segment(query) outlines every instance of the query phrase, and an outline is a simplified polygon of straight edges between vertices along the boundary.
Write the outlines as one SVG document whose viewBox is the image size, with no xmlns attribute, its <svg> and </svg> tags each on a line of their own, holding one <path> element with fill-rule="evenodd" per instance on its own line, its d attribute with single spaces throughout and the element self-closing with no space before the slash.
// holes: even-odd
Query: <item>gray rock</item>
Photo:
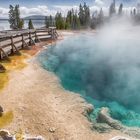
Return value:
<svg viewBox="0 0 140 140">
<path fill-rule="evenodd" d="M 123 129 L 123 127 L 120 122 L 112 118 L 111 119 L 110 113 L 108 108 L 103 107 L 103 109 L 102 107 L 99 113 L 97 118 L 97 122 L 101 123 L 105 123 L 112 127 L 113 128 L 119 130 Z"/>
<path fill-rule="evenodd" d="M 0 140 L 14 140 L 16 139 L 12 136 L 11 136 L 9 132 L 5 130 L 0 130 Z"/>
<path fill-rule="evenodd" d="M 101 133 L 109 133 L 113 128 L 108 125 L 109 124 L 103 123 L 95 123 L 94 121 L 93 126 L 93 130 L 98 132 Z"/>
<path fill-rule="evenodd" d="M 91 104 L 89 104 L 85 103 L 83 107 L 83 111 L 82 114 L 87 117 L 91 114 L 94 109 L 93 105 Z"/>
<path fill-rule="evenodd" d="M 49 127 L 49 132 L 54 133 L 56 130 L 56 128 L 52 127 L 50 129 Z"/>
<path fill-rule="evenodd" d="M 25 140 L 44 140 L 42 136 L 37 136 L 39 137 L 25 137 Z"/>
<path fill-rule="evenodd" d="M 0 105 L 0 116 L 4 115 L 3 114 L 3 109 Z"/>
<path fill-rule="evenodd" d="M 123 125 L 118 121 L 112 118 L 111 118 L 109 109 L 104 107 L 100 109 L 100 111 L 97 118 L 97 123 L 96 125 L 94 124 L 93 128 L 97 130 L 99 132 L 107 132 L 111 130 L 111 128 L 114 129 L 121 130 L 122 133 L 126 134 L 135 139 L 139 140 L 140 138 L 140 128 L 134 127 L 128 127 Z M 107 127 L 107 125 L 111 127 L 112 128 Z"/>
<path fill-rule="evenodd" d="M 87 114 L 91 114 L 89 113 L 93 112 L 94 108 L 92 104 L 88 104 L 85 106 L 85 110 Z"/>
<path fill-rule="evenodd" d="M 117 136 L 111 139 L 109 140 L 129 140 L 131 139 L 121 136 Z"/>
<path fill-rule="evenodd" d="M 0 64 L 0 73 L 4 73 L 6 70 L 4 66 Z"/>
<path fill-rule="evenodd" d="M 139 140 L 140 138 L 140 128 L 129 127 L 125 127 L 122 131 L 124 133 L 130 136 L 138 139 Z"/>
</svg>

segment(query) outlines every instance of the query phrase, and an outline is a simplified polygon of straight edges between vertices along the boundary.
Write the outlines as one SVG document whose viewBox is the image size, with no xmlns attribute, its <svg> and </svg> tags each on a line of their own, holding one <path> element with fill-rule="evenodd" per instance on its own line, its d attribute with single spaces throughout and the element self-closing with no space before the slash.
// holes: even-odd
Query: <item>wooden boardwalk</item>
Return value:
<svg viewBox="0 0 140 140">
<path fill-rule="evenodd" d="M 55 27 L 51 27 L 46 29 L 46 28 L 35 29 L 29 30 L 30 29 L 25 30 L 15 31 L 16 30 L 11 30 L 1 31 L 0 34 L 0 59 L 8 58 L 8 57 L 10 54 L 19 53 L 20 48 L 21 49 L 28 48 L 30 46 L 35 45 L 35 43 L 49 39 L 57 39 L 58 35 Z"/>
</svg>

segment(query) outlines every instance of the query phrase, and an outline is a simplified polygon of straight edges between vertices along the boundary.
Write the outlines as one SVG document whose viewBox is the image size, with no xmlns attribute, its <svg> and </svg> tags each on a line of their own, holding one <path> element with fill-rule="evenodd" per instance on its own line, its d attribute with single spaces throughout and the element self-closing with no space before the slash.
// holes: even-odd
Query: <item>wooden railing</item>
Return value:
<svg viewBox="0 0 140 140">
<path fill-rule="evenodd" d="M 8 55 L 19 52 L 20 49 L 23 49 L 28 47 L 32 45 L 35 45 L 35 43 L 46 40 L 51 39 L 57 39 L 58 35 L 56 31 L 56 28 L 52 27 L 47 29 L 45 28 L 38 29 L 26 30 L 22 30 L 18 31 L 14 30 L 1 31 L 0 34 L 0 59 L 7 58 L 8 58 Z"/>
</svg>

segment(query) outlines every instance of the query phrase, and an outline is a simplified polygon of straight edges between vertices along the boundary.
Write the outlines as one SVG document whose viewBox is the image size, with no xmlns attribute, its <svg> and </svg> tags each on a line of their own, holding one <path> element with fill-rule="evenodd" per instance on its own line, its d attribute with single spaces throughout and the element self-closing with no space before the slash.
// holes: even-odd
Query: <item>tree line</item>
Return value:
<svg viewBox="0 0 140 140">
<path fill-rule="evenodd" d="M 72 9 L 68 11 L 67 16 L 68 17 L 63 17 L 61 12 L 57 12 L 54 19 L 50 14 L 50 16 L 46 16 L 45 21 L 45 27 L 47 28 L 51 26 L 56 26 L 58 30 L 59 29 L 80 29 L 82 27 L 88 27 L 90 22 L 90 11 L 89 6 L 85 5 L 87 4 L 85 2 L 84 5 L 81 5 L 80 3 L 79 10 L 81 12 L 79 12 L 76 10 Z M 23 20 L 20 16 L 20 9 L 19 5 L 15 5 L 15 6 L 10 5 L 9 8 L 9 18 L 10 28 L 13 29 L 20 29 L 24 28 L 24 18 Z M 28 28 L 30 29 L 34 29 L 33 23 L 31 19 L 30 19 L 28 23 Z"/>
<path fill-rule="evenodd" d="M 85 2 L 82 6 L 82 4 L 79 5 L 79 9 L 78 11 L 73 9 L 69 11 L 68 12 L 66 17 L 64 17 L 63 18 L 62 13 L 57 13 L 55 17 L 56 25 L 57 29 L 81 29 L 90 28 L 94 29 L 99 27 L 103 25 L 103 24 L 107 22 L 111 19 L 115 17 L 116 19 L 120 18 L 125 15 L 123 8 L 123 3 L 120 3 L 118 10 L 117 11 L 115 0 L 113 0 L 109 7 L 109 15 L 107 16 L 106 17 L 102 8 L 99 11 L 95 10 L 92 14 L 89 7 Z M 139 6 L 139 11 L 138 8 L 132 8 L 134 9 L 130 11 L 130 17 L 134 23 L 140 23 L 140 3 Z"/>
<path fill-rule="evenodd" d="M 56 25 L 57 29 L 79 29 L 91 28 L 95 28 L 102 25 L 106 20 L 105 16 L 104 15 L 103 9 L 101 7 L 100 11 L 95 11 L 91 14 L 89 6 L 85 3 L 83 5 L 81 4 L 79 5 L 79 9 L 78 11 L 73 9 L 69 11 L 68 12 L 66 18 L 62 16 L 62 13 L 57 13 L 55 17 Z M 119 7 L 118 13 L 117 13 L 115 5 L 115 0 L 111 3 L 111 4 L 109 8 L 109 18 L 110 18 L 117 15 L 120 16 L 124 15 L 123 14 L 123 4 L 121 3 Z"/>
<path fill-rule="evenodd" d="M 20 13 L 20 9 L 19 5 L 14 5 L 16 6 L 10 5 L 9 8 L 9 21 L 8 19 L 10 26 L 10 28 L 15 30 L 18 29 L 16 30 L 23 29 L 24 27 L 24 20 L 25 19 L 21 18 Z M 46 27 L 47 28 L 51 26 L 55 26 L 55 24 L 52 16 L 50 15 L 51 16 L 47 16 L 46 15 L 44 24 Z M 34 27 L 33 23 L 31 19 L 29 19 L 28 24 L 28 29 L 34 29 Z"/>
<path fill-rule="evenodd" d="M 48 16 L 46 16 L 44 24 L 46 28 L 50 27 L 51 26 L 56 26 L 57 29 L 74 29 L 72 30 L 81 29 L 91 28 L 93 29 L 101 26 L 107 21 L 113 17 L 121 17 L 124 15 L 123 8 L 123 4 L 121 3 L 118 10 L 116 10 L 116 5 L 115 0 L 113 0 L 109 8 L 109 15 L 107 18 L 104 14 L 104 12 L 102 8 L 98 12 L 97 10 L 92 13 L 91 12 L 89 6 L 85 3 L 79 5 L 79 9 L 77 10 L 72 9 L 67 12 L 66 17 L 63 17 L 63 15 L 61 12 L 57 12 L 54 18 L 52 15 Z M 14 6 L 10 5 L 9 8 L 9 18 L 10 28 L 13 29 L 22 29 L 24 26 L 24 21 L 20 16 L 20 12 L 19 5 Z M 134 21 L 140 21 L 140 14 L 137 13 L 137 9 L 135 8 L 130 12 L 130 16 L 133 20 Z M 28 23 L 28 28 L 30 29 L 34 29 L 34 26 L 31 19 L 30 19 Z"/>
<path fill-rule="evenodd" d="M 84 5 L 80 4 L 79 8 L 79 12 L 76 10 L 72 9 L 67 12 L 67 16 L 65 17 L 63 17 L 61 12 L 57 12 L 56 16 L 55 17 L 55 22 L 57 29 L 76 29 L 85 28 L 89 27 L 90 23 L 90 10 L 86 3 L 82 4 Z"/>
</svg>

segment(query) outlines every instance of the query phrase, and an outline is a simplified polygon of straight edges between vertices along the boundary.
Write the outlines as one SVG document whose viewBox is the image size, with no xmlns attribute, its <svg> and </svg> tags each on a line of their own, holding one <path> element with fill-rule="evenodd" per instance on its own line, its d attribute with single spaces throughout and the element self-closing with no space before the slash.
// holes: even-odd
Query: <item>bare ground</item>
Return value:
<svg viewBox="0 0 140 140">
<path fill-rule="evenodd" d="M 9 125 L 4 128 L 8 130 L 13 134 L 21 130 L 25 133 L 34 136 L 38 135 L 42 135 L 45 139 L 54 140 L 108 140 L 119 133 L 114 131 L 109 134 L 100 134 L 91 130 L 92 126 L 90 122 L 88 121 L 87 117 L 83 115 L 88 105 L 79 95 L 65 91 L 60 85 L 58 80 L 55 75 L 42 69 L 38 65 L 33 62 L 30 62 L 27 67 L 22 70 L 13 72 L 11 74 L 9 83 L 0 95 L 0 103 L 6 111 L 13 111 L 14 116 L 13 121 Z"/>
<path fill-rule="evenodd" d="M 36 136 L 41 135 L 47 140 L 109 140 L 115 136 L 122 135 L 119 131 L 113 131 L 110 133 L 102 133 L 102 134 L 92 130 L 92 124 L 87 118 L 84 114 L 86 110 L 90 107 L 78 94 L 72 93 L 63 89 L 61 86 L 59 81 L 55 75 L 49 72 L 42 69 L 32 58 L 26 67 L 22 70 L 12 71 L 10 74 L 10 80 L 4 90 L 0 94 L 0 104 L 4 109 L 5 112 L 12 111 L 14 116 L 12 122 L 4 127 L 3 128 L 8 130 L 13 134 L 17 133 L 22 131 L 24 135 L 25 134 L 31 136 Z M 72 34 L 71 32 L 65 32 L 61 32 L 61 37 L 68 36 Z M 35 54 L 39 51 L 35 48 L 30 53 L 31 56 Z"/>
</svg>

